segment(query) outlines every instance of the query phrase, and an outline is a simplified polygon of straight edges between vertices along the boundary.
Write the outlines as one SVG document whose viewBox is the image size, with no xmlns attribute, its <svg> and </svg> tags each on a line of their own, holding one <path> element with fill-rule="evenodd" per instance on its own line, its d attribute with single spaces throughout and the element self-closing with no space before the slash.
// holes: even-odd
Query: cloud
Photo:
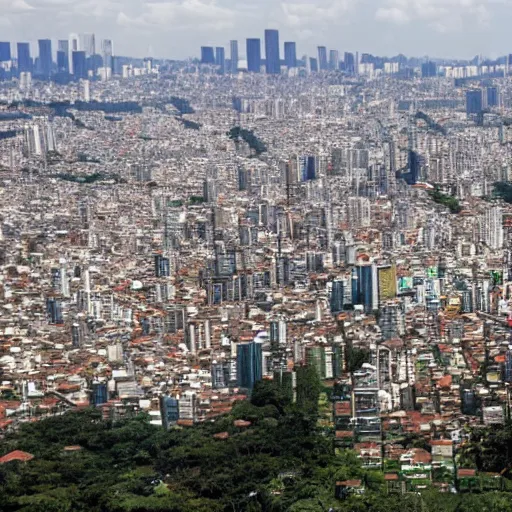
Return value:
<svg viewBox="0 0 512 512">
<path fill-rule="evenodd" d="M 234 11 L 220 6 L 216 0 L 173 0 L 158 2 L 159 1 L 146 2 L 143 14 L 136 16 L 131 16 L 121 11 L 117 17 L 117 24 L 126 27 L 153 29 L 165 26 L 172 30 L 184 31 L 191 28 L 198 29 L 220 31 L 234 26 L 235 18 Z"/>
<path fill-rule="evenodd" d="M 24 0 L 0 0 L 0 11 L 3 16 L 7 14 L 19 14 L 28 12 L 34 9 L 31 5 Z"/>
<path fill-rule="evenodd" d="M 316 46 L 322 45 L 343 51 L 367 51 L 372 53 L 445 54 L 470 56 L 482 52 L 506 53 L 507 47 L 509 10 L 512 0 L 155 0 L 0 0 L 0 24 L 2 28 L 2 40 L 35 42 L 38 38 L 65 38 L 71 33 L 94 32 L 98 38 L 113 38 L 118 54 L 142 56 L 150 44 L 155 50 L 155 56 L 181 58 L 197 55 L 202 44 L 228 47 L 230 39 L 237 39 L 243 56 L 246 37 L 264 38 L 263 31 L 267 28 L 279 28 L 281 41 L 297 41 L 299 54 L 316 52 Z"/>
<path fill-rule="evenodd" d="M 488 28 L 491 18 L 491 14 L 488 8 L 488 4 L 506 4 L 510 0 L 384 0 L 384 6 L 377 9 L 374 17 L 379 21 L 403 25 L 415 21 L 424 22 L 432 29 L 441 33 L 460 30 L 466 25 L 473 27 Z"/>
<path fill-rule="evenodd" d="M 381 8 L 377 9 L 376 14 L 376 19 L 383 21 L 388 21 L 393 23 L 400 24 L 409 23 L 410 19 L 407 13 L 403 10 L 397 7 L 391 7 L 387 8 Z"/>
<path fill-rule="evenodd" d="M 41 13 L 50 14 L 57 14 L 61 17 L 70 17 L 70 18 L 79 16 L 104 18 L 109 17 L 115 17 L 123 5 L 120 0 L 84 0 L 80 1 L 74 0 L 30 0 L 33 4 L 33 9 Z"/>
<path fill-rule="evenodd" d="M 286 27 L 293 32 L 296 39 L 303 41 L 317 39 L 316 43 L 321 43 L 327 33 L 335 30 L 349 21 L 348 13 L 354 9 L 359 0 L 317 0 L 313 2 L 302 0 L 283 0 L 280 5 L 280 9 L 275 11 L 274 18 L 278 21 L 280 26 Z"/>
<path fill-rule="evenodd" d="M 319 0 L 312 2 L 286 0 L 281 3 L 281 9 L 284 16 L 284 22 L 288 22 L 289 26 L 297 26 L 310 25 L 313 23 L 331 24 L 344 22 L 343 16 L 350 10 L 355 7 L 357 0 Z"/>
</svg>

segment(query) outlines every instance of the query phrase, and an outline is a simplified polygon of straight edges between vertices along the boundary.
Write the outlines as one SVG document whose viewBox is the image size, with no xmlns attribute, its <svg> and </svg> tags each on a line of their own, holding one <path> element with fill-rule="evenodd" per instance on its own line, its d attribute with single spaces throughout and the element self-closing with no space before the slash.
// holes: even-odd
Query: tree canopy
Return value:
<svg viewBox="0 0 512 512">
<path fill-rule="evenodd" d="M 317 426 L 314 398 L 318 392 L 316 372 L 304 370 L 302 383 L 313 386 L 313 390 L 296 403 L 292 403 L 290 395 L 273 382 L 261 382 L 255 386 L 250 401 L 236 403 L 230 414 L 211 422 L 167 432 L 150 424 L 148 417 L 144 415 L 114 423 L 103 420 L 99 411 L 93 409 L 73 412 L 35 423 L 25 423 L 17 433 L 8 435 L 1 447 L 1 455 L 16 449 L 35 455 L 28 463 L 12 462 L 0 466 L 0 503 L 2 512 L 210 512 L 283 511 L 386 512 L 409 510 L 468 512 L 479 509 L 489 512 L 512 512 L 512 501 L 507 493 L 482 493 L 477 496 L 442 494 L 432 490 L 419 495 L 386 495 L 382 472 L 364 469 L 355 453 L 347 449 L 335 455 L 331 436 Z M 509 426 L 503 434 L 496 430 L 484 433 L 490 440 L 483 444 L 479 459 L 472 459 L 470 447 L 480 439 L 477 431 L 462 453 L 469 464 L 478 463 L 483 470 L 492 470 L 501 465 L 512 436 Z M 364 496 L 353 496 L 341 501 L 335 499 L 335 481 L 361 479 L 366 489 Z M 239 418 L 251 422 L 240 427 Z"/>
</svg>

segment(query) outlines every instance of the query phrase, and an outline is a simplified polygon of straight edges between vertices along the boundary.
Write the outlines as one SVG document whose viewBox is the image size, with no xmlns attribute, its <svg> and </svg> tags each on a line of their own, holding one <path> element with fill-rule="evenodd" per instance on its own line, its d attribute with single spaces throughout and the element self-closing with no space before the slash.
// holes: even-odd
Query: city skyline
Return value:
<svg viewBox="0 0 512 512">
<path fill-rule="evenodd" d="M 35 5 L 31 0 L 18 0 L 3 6 L 2 39 L 13 42 L 30 41 L 34 47 L 41 38 L 62 39 L 72 32 L 97 34 L 98 39 L 105 37 L 115 39 L 117 54 L 138 57 L 148 56 L 149 47 L 154 48 L 153 57 L 181 59 L 197 55 L 197 44 L 228 47 L 229 40 L 243 40 L 258 37 L 266 29 L 278 29 L 282 41 L 297 41 L 300 54 L 315 55 L 317 46 L 384 55 L 403 53 L 419 56 L 427 54 L 439 58 L 470 58 L 477 54 L 484 54 L 491 57 L 508 53 L 506 16 L 507 0 L 489 3 L 483 0 L 457 1 L 377 0 L 348 1 L 322 0 L 313 4 L 287 0 L 277 4 L 265 0 L 256 6 L 246 1 L 235 3 L 230 0 L 189 0 L 158 2 L 123 2 L 122 6 L 112 1 L 102 2 L 98 0 L 57 2 L 49 0 L 42 0 Z"/>
<path fill-rule="evenodd" d="M 512 182 L 512 44 L 501 34 L 487 35 L 494 23 L 483 0 L 284 0 L 274 5 L 262 0 L 259 11 L 223 0 L 152 0 L 151 4 L 92 0 L 39 0 L 51 17 L 31 6 L 37 0 L 12 0 L 22 27 L 34 27 L 34 34 L 0 31 L 0 442 L 1 512 L 125 512 L 136 511 L 211 512 L 330 512 L 459 511 L 512 512 Z M 468 44 L 456 58 L 437 59 L 449 36 Z M 393 27 L 397 39 L 389 45 L 383 27 Z M 500 59 L 483 56 L 495 43 Z M 445 19 L 462 30 L 447 34 Z"/>
<path fill-rule="evenodd" d="M 62 44 L 67 43 L 65 52 L 71 54 L 78 49 L 85 52 L 87 57 L 94 55 L 103 56 L 106 52 L 110 57 L 117 56 L 137 59 L 150 57 L 165 60 L 185 61 L 190 60 L 202 60 L 201 49 L 224 50 L 228 57 L 234 43 L 237 48 L 238 60 L 247 61 L 250 53 L 247 49 L 247 42 L 260 42 L 260 58 L 264 64 L 266 57 L 265 32 L 277 33 L 280 60 L 283 64 L 287 62 L 286 53 L 288 45 L 293 45 L 293 54 L 296 59 L 307 57 L 317 61 L 319 70 L 333 69 L 333 62 L 348 54 L 371 55 L 379 58 L 390 59 L 400 56 L 427 61 L 450 62 L 469 62 L 478 57 L 480 62 L 488 60 L 493 61 L 512 55 L 512 53 L 506 51 L 490 55 L 478 52 L 473 55 L 464 57 L 458 56 L 444 57 L 427 53 L 419 54 L 403 51 L 389 54 L 382 52 L 361 51 L 357 48 L 351 48 L 344 51 L 337 47 L 332 47 L 320 44 L 311 47 L 311 52 L 301 51 L 300 42 L 289 40 L 283 37 L 279 29 L 266 29 L 258 36 L 229 40 L 224 44 L 212 45 L 197 41 L 198 46 L 187 57 L 181 58 L 157 55 L 152 46 L 148 47 L 148 52 L 141 54 L 128 54 L 117 50 L 121 46 L 116 39 L 114 53 L 114 39 L 108 36 L 99 38 L 94 32 L 82 33 L 71 32 L 67 36 L 57 37 L 45 36 L 36 40 L 9 40 L 5 38 L 0 41 L 0 56 L 4 60 L 17 60 L 21 45 L 23 53 L 28 47 L 30 55 L 34 58 L 38 57 L 42 40 L 50 42 L 52 59 L 57 63 L 59 51 L 63 51 Z M 9 52 L 10 59 L 5 58 L 5 51 Z M 324 65 L 319 65 L 323 57 Z M 85 40 L 90 37 L 93 41 Z M 217 63 L 213 58 L 212 64 Z"/>
</svg>

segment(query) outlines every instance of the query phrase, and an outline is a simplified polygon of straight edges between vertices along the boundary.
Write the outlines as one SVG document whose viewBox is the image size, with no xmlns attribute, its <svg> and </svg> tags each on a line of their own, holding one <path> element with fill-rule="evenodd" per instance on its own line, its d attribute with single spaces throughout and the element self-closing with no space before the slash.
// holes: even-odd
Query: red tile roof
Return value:
<svg viewBox="0 0 512 512">
<path fill-rule="evenodd" d="M 337 439 L 350 438 L 354 437 L 354 432 L 352 431 L 336 431 L 336 433 L 335 435 Z"/>
<path fill-rule="evenodd" d="M 472 477 L 476 476 L 476 470 L 474 469 L 459 469 L 457 473 L 459 478 L 462 477 Z"/>
<path fill-rule="evenodd" d="M 234 424 L 235 427 L 244 428 L 251 426 L 251 422 L 242 420 L 236 420 L 235 419 Z"/>
<path fill-rule="evenodd" d="M 21 450 L 16 450 L 14 451 L 9 453 L 0 458 L 0 464 L 2 464 L 17 460 L 19 461 L 26 462 L 31 460 L 35 457 L 34 456 L 26 452 L 20 451 Z"/>
<path fill-rule="evenodd" d="M 362 481 L 360 480 L 348 480 L 346 481 L 336 482 L 337 487 L 338 486 L 349 487 L 360 487 L 362 483 Z"/>
<path fill-rule="evenodd" d="M 64 451 L 69 452 L 79 451 L 83 448 L 79 445 L 71 445 L 73 446 L 68 446 L 64 447 Z"/>
</svg>

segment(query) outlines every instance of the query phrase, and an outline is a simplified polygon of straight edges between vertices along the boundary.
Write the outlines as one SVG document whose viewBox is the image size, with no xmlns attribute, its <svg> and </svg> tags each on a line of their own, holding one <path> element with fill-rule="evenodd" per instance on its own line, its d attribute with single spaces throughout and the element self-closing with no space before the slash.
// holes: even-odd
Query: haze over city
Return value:
<svg viewBox="0 0 512 512">
<path fill-rule="evenodd" d="M 193 56 L 198 42 L 218 46 L 226 44 L 226 39 L 240 39 L 252 37 L 269 27 L 279 29 L 285 40 L 297 40 L 301 53 L 311 53 L 316 46 L 321 44 L 336 48 L 390 56 L 402 53 L 412 56 L 429 55 L 433 57 L 470 58 L 477 54 L 496 56 L 508 53 L 509 26 L 508 16 L 511 3 L 507 0 L 320 0 L 315 2 L 262 0 L 256 3 L 252 1 L 215 0 L 138 1 L 86 0 L 5 0 L 0 3 L 1 13 L 0 28 L 3 40 L 34 40 L 47 37 L 59 39 L 71 32 L 93 32 L 116 40 L 119 54 L 137 57 L 148 57 L 148 48 L 152 49 L 154 57 L 182 59 Z"/>
<path fill-rule="evenodd" d="M 512 512 L 512 46 L 508 35 L 510 1 L 404 0 L 237 2 L 230 0 L 134 1 L 0 0 L 0 512 Z"/>
</svg>

